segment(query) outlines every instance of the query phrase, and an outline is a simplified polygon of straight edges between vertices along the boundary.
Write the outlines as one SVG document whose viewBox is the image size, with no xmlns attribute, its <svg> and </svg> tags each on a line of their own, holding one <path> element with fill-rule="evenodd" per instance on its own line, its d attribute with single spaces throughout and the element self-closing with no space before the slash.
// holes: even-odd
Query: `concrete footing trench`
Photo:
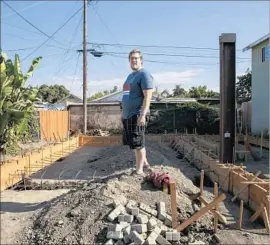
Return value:
<svg viewBox="0 0 270 245">
<path fill-rule="evenodd" d="M 264 224 L 261 220 L 250 222 L 250 218 L 255 212 L 245 205 L 243 213 L 242 228 L 238 229 L 237 223 L 239 216 L 239 201 L 231 202 L 232 196 L 219 188 L 219 194 L 226 193 L 226 199 L 218 205 L 218 209 L 227 220 L 226 224 L 219 222 L 217 232 L 214 232 L 214 215 L 209 211 L 184 229 L 178 232 L 172 228 L 170 195 L 156 188 L 153 183 L 142 177 L 133 174 L 135 163 L 135 155 L 128 147 L 119 145 L 101 146 L 89 146 L 85 145 L 76 149 L 71 153 L 35 173 L 31 174 L 28 178 L 1 193 L 1 244 L 143 244 L 270 244 L 270 239 Z M 148 161 L 153 169 L 162 170 L 169 173 L 176 182 L 177 219 L 179 223 L 184 222 L 202 208 L 202 203 L 192 201 L 192 196 L 200 191 L 199 182 L 200 170 L 194 163 L 187 161 L 188 157 L 172 149 L 168 142 L 150 140 L 146 142 Z M 210 203 L 214 198 L 213 191 L 214 185 L 210 178 L 205 177 L 203 197 Z"/>
</svg>

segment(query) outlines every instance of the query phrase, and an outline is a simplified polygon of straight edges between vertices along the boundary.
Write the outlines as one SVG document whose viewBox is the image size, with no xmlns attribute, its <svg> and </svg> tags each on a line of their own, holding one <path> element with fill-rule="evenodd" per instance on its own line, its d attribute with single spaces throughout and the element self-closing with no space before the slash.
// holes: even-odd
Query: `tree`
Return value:
<svg viewBox="0 0 270 245">
<path fill-rule="evenodd" d="M 203 85 L 205 86 L 200 86 L 196 87 L 194 86 L 190 88 L 187 96 L 191 98 L 209 98 L 216 97 L 216 93 L 212 90 L 208 90 L 207 87 L 207 86 Z"/>
<path fill-rule="evenodd" d="M 30 87 L 26 87 L 25 85 L 29 77 L 32 76 L 33 72 L 43 58 L 39 57 L 33 60 L 28 72 L 24 75 L 21 70 L 20 60 L 18 55 L 16 53 L 14 62 L 8 58 L 5 54 L 1 53 L 0 56 L 0 124 L 0 152 L 3 152 L 5 147 L 7 146 L 16 144 L 19 137 L 21 135 L 26 131 L 30 118 L 33 113 L 34 109 L 34 103 L 37 99 L 38 90 Z"/>
<path fill-rule="evenodd" d="M 98 92 L 96 93 L 90 97 L 89 96 L 88 101 L 90 101 L 100 98 L 104 96 L 103 92 Z"/>
<path fill-rule="evenodd" d="M 113 86 L 115 87 L 111 90 L 110 89 L 110 93 L 114 93 L 118 91 L 118 87 L 117 86 Z"/>
<path fill-rule="evenodd" d="M 181 88 L 181 85 L 176 85 L 174 89 L 173 90 L 173 97 L 178 97 L 183 96 L 183 98 L 186 94 L 186 92 L 184 88 Z"/>
<path fill-rule="evenodd" d="M 69 90 L 68 90 L 64 87 L 66 86 L 54 84 L 56 85 L 50 85 L 44 84 L 40 86 L 38 90 L 38 96 L 43 102 L 54 103 L 69 95 Z"/>
<path fill-rule="evenodd" d="M 94 94 L 86 100 L 91 101 L 102 97 L 118 91 L 118 87 L 117 86 L 113 86 L 115 87 L 111 90 L 108 90 L 100 91 Z"/>
<path fill-rule="evenodd" d="M 248 69 L 244 75 L 237 76 L 236 89 L 236 97 L 237 103 L 242 104 L 243 102 L 247 102 L 251 100 L 251 93 L 252 79 L 252 75 L 250 70 Z"/>
<path fill-rule="evenodd" d="M 161 96 L 164 97 L 169 97 L 170 95 L 169 91 L 167 90 L 169 89 L 165 89 L 162 93 L 161 91 Z"/>
</svg>

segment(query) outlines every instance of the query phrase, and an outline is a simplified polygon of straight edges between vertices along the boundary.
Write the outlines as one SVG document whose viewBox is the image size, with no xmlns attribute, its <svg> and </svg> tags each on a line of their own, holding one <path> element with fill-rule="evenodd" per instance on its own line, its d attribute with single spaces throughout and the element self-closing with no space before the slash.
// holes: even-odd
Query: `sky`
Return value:
<svg viewBox="0 0 270 245">
<path fill-rule="evenodd" d="M 195 86 L 205 85 L 215 91 L 219 92 L 219 36 L 223 33 L 236 33 L 236 43 L 237 55 L 236 73 L 241 74 L 251 67 L 251 51 L 242 52 L 243 48 L 255 41 L 269 32 L 269 1 L 94 1 L 89 4 L 88 9 L 87 33 L 88 49 L 93 49 L 106 53 L 101 57 L 95 57 L 89 52 L 87 58 L 87 68 L 88 96 L 106 89 L 111 89 L 116 85 L 121 89 L 126 78 L 131 71 L 128 61 L 128 54 L 131 49 L 138 48 L 144 53 L 144 67 L 154 76 L 154 84 L 161 93 L 164 89 L 172 90 L 177 84 L 186 89 Z M 76 50 L 82 49 L 83 33 L 83 1 L 5 1 L 9 6 L 17 11 L 18 15 L 1 2 L 1 48 L 13 60 L 16 53 L 20 56 L 23 71 L 27 71 L 33 59 L 42 55 L 42 61 L 27 83 L 34 86 L 44 84 L 62 84 L 72 93 L 82 98 L 83 66 L 83 55 Z M 27 21 L 23 20 L 19 15 L 23 16 Z M 40 30 L 35 29 L 33 25 Z"/>
</svg>

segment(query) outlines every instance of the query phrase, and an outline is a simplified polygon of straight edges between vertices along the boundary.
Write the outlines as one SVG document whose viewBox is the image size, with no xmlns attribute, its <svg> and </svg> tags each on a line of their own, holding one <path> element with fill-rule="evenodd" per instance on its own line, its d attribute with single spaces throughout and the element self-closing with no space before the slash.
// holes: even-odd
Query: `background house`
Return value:
<svg viewBox="0 0 270 245">
<path fill-rule="evenodd" d="M 263 130 L 269 130 L 269 33 L 261 38 L 249 45 L 243 49 L 244 52 L 251 49 L 252 55 L 252 99 L 251 112 L 252 116 L 251 123 L 251 132 L 254 134 L 259 134 Z"/>
<path fill-rule="evenodd" d="M 69 104 L 78 103 L 83 103 L 83 100 L 75 95 L 73 94 L 69 94 L 69 95 L 63 98 L 55 103 L 54 104 L 55 106 L 59 108 L 64 108 L 65 110 Z"/>
<path fill-rule="evenodd" d="M 119 91 L 112 93 L 97 99 L 90 101 L 93 102 L 103 103 L 106 102 L 120 102 L 122 99 L 122 91 Z M 152 96 L 152 101 L 156 101 L 157 100 L 157 96 L 153 95 Z"/>
</svg>

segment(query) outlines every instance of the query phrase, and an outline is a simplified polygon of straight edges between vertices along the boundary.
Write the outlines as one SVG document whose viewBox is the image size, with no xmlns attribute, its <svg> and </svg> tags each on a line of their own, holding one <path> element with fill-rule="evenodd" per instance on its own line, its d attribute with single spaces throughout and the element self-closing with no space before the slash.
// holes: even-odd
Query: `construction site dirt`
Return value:
<svg viewBox="0 0 270 245">
<path fill-rule="evenodd" d="M 78 149 L 65 158 L 32 175 L 25 185 L 19 186 L 3 191 L 1 195 L 1 244 L 103 244 L 108 241 L 107 235 L 109 224 L 114 223 L 108 219 L 108 215 L 114 210 L 113 201 L 127 202 L 132 200 L 139 205 L 143 203 L 155 209 L 158 202 L 164 202 L 166 207 L 166 213 L 171 214 L 170 195 L 154 187 L 152 183 L 139 176 L 133 175 L 133 170 L 135 166 L 135 160 L 134 153 L 127 147 L 117 145 L 108 147 L 93 147 L 85 146 Z M 213 225 L 214 216 L 209 212 L 204 215 L 180 232 L 180 239 L 170 244 L 203 244 L 270 244 L 270 239 L 264 226 L 257 222 L 251 223 L 249 220 L 253 213 L 244 208 L 242 230 L 238 229 L 236 224 L 239 214 L 239 206 L 237 202 L 232 203 L 230 194 L 226 193 L 227 198 L 219 205 L 219 209 L 227 220 L 227 224 L 219 224 L 218 233 L 214 234 Z M 179 157 L 176 152 L 164 144 L 154 141 L 148 141 L 146 145 L 149 162 L 154 169 L 162 169 L 170 174 L 176 182 L 178 221 L 182 222 L 190 217 L 200 209 L 200 204 L 192 202 L 190 197 L 201 190 L 196 185 L 200 170 L 196 169 L 192 164 Z M 213 197 L 213 188 L 211 184 L 204 187 L 204 198 L 210 202 Z"/>
</svg>

